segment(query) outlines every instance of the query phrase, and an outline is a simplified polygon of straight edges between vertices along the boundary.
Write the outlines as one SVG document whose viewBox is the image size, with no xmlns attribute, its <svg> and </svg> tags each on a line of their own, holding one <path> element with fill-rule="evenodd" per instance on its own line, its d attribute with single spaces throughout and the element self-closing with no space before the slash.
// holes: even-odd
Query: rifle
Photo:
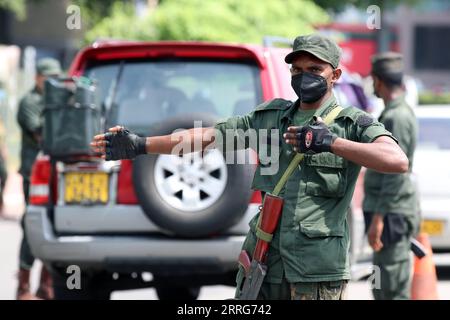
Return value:
<svg viewBox="0 0 450 320">
<path fill-rule="evenodd" d="M 267 272 L 266 260 L 270 241 L 277 225 L 282 212 L 283 202 L 283 198 L 269 194 L 265 194 L 264 203 L 260 216 L 261 228 L 257 227 L 257 232 L 259 235 L 251 261 L 248 253 L 244 250 L 242 250 L 239 256 L 239 264 L 241 264 L 245 272 L 245 280 L 241 295 L 238 299 L 245 300 L 256 300 L 262 284 Z"/>
<path fill-rule="evenodd" d="M 266 262 L 269 246 L 272 239 L 272 235 L 275 230 L 282 212 L 284 199 L 278 196 L 290 176 L 304 158 L 304 154 L 298 153 L 292 160 L 288 167 L 280 179 L 272 192 L 265 195 L 263 205 L 256 228 L 256 235 L 258 239 L 251 260 L 248 253 L 244 250 L 241 251 L 238 262 L 244 268 L 245 278 L 241 293 L 238 299 L 243 300 L 256 300 L 265 277 L 267 273 L 267 267 Z M 342 107 L 337 106 L 327 114 L 324 120 L 325 124 L 329 125 L 342 110 Z"/>
</svg>

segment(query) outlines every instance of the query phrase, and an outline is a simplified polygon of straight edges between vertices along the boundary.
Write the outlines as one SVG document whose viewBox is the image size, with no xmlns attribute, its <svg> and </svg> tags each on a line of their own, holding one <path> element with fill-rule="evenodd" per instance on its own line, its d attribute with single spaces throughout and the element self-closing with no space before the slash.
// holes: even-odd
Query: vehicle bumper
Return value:
<svg viewBox="0 0 450 320">
<path fill-rule="evenodd" d="M 239 235 L 216 237 L 212 239 L 193 240 L 189 239 L 172 239 L 162 236 L 138 235 L 92 235 L 60 236 L 55 233 L 47 213 L 46 208 L 37 206 L 28 206 L 25 222 L 27 235 L 33 254 L 38 258 L 46 263 L 57 264 L 64 266 L 76 264 L 81 267 L 115 271 L 147 271 L 157 274 L 173 275 L 175 273 L 197 274 L 228 272 L 237 269 L 237 261 L 245 236 Z M 352 267 L 352 279 L 359 279 L 370 274 L 370 263 L 355 263 Z"/>
<path fill-rule="evenodd" d="M 233 270 L 237 268 L 237 261 L 245 236 L 225 236 L 199 240 L 183 239 L 172 239 L 159 235 L 95 235 L 59 236 L 55 234 L 45 207 L 29 206 L 25 218 L 27 236 L 33 253 L 36 257 L 47 263 L 57 263 L 62 265 L 75 264 L 83 266 L 93 266 L 97 265 L 103 269 L 119 267 L 133 269 L 139 267 L 143 271 L 156 272 L 168 271 L 172 268 L 189 272 L 194 269 L 200 272 L 217 272 Z"/>
<path fill-rule="evenodd" d="M 101 205 L 89 206 L 78 205 L 62 206 L 55 206 L 55 219 L 54 223 L 57 233 L 62 234 L 116 234 L 125 233 L 129 234 L 150 233 L 162 233 L 162 229 L 152 222 L 139 205 L 117 205 L 110 206 Z M 241 220 L 236 224 L 227 230 L 227 233 L 241 235 L 247 234 L 249 227 L 248 222 L 258 213 L 259 204 L 249 204 Z"/>
<path fill-rule="evenodd" d="M 445 199 L 435 198 L 437 199 L 424 200 L 422 199 L 421 203 L 422 215 L 422 219 L 425 220 L 439 221 L 443 224 L 443 228 L 442 233 L 438 234 L 429 234 L 430 241 L 432 248 L 445 251 L 450 251 L 450 199 Z"/>
</svg>

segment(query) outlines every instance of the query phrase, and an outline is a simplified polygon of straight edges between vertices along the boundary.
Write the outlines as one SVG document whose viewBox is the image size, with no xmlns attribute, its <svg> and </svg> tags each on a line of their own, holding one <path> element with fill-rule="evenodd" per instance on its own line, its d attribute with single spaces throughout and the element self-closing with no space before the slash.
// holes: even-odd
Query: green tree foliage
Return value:
<svg viewBox="0 0 450 320">
<path fill-rule="evenodd" d="M 0 0 L 0 7 L 1 9 L 5 9 L 13 12 L 17 15 L 16 16 L 22 19 L 25 17 L 25 0 Z"/>
<path fill-rule="evenodd" d="M 132 13 L 134 9 L 130 3 L 115 2 L 110 16 L 103 19 L 86 34 L 86 40 L 90 42 L 98 38 L 122 38 L 140 40 L 191 40 L 237 42 L 260 43 L 264 35 L 274 35 L 292 38 L 297 35 L 312 32 L 312 24 L 328 22 L 328 16 L 325 11 L 309 0 L 268 0 L 264 1 L 258 0 L 165 0 L 160 2 L 159 7 L 142 17 L 138 17 Z"/>
<path fill-rule="evenodd" d="M 110 15 L 105 17 L 85 34 L 85 39 L 87 43 L 91 43 L 99 39 L 109 39 L 107 38 L 134 40 L 153 40 L 157 39 L 156 33 L 154 30 L 153 19 L 151 15 L 148 15 L 144 17 L 136 17 L 133 5 L 127 2 L 116 1 L 111 8 Z"/>
<path fill-rule="evenodd" d="M 102 20 L 102 19 L 111 15 L 115 7 L 114 6 L 119 0 L 99 0 L 101 1 L 95 0 L 71 0 L 72 4 L 80 6 L 81 8 L 84 23 L 90 28 L 94 26 Z M 119 5 L 124 1 L 120 1 Z M 126 0 L 125 3 L 130 3 Z"/>
<path fill-rule="evenodd" d="M 442 92 L 438 93 L 430 91 L 424 91 L 419 94 L 419 104 L 422 105 L 443 104 L 450 104 L 450 93 L 446 92 Z"/>
<path fill-rule="evenodd" d="M 0 9 L 4 9 L 13 12 L 19 20 L 22 20 L 26 18 L 26 9 L 28 4 L 33 3 L 39 3 L 47 1 L 45 0 L 0 0 Z"/>
<path fill-rule="evenodd" d="M 77 5 L 81 7 L 83 12 L 83 17 L 88 21 L 90 26 L 94 25 L 110 14 L 112 10 L 113 4 L 119 0 L 72 0 L 71 3 Z M 5 9 L 10 11 L 16 14 L 16 16 L 22 19 L 26 17 L 26 10 L 27 4 L 32 3 L 38 3 L 48 1 L 46 0 L 0 0 L 0 9 Z"/>
</svg>

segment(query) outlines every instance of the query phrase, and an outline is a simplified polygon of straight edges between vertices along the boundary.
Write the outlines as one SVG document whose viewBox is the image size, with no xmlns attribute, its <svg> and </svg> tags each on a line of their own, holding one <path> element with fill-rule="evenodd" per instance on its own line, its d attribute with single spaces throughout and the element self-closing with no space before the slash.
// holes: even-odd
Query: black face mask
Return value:
<svg viewBox="0 0 450 320">
<path fill-rule="evenodd" d="M 307 72 L 303 72 L 292 76 L 291 85 L 293 89 L 299 98 L 301 102 L 310 103 L 315 102 L 324 96 L 327 91 L 328 87 L 326 80 L 324 77 Z"/>
</svg>

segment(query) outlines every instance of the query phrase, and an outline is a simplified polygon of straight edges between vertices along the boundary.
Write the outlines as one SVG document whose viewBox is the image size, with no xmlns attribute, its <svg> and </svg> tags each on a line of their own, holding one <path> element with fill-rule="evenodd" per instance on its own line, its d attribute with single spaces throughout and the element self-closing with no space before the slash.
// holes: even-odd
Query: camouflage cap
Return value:
<svg viewBox="0 0 450 320">
<path fill-rule="evenodd" d="M 402 54 L 394 52 L 385 52 L 383 53 L 377 54 L 372 57 L 372 72 L 373 74 L 381 77 L 402 74 L 403 72 L 403 58 Z"/>
<path fill-rule="evenodd" d="M 312 34 L 310 35 L 302 36 L 298 36 L 294 41 L 293 47 L 293 51 L 287 55 L 286 54 L 285 61 L 287 63 L 292 63 L 293 59 L 301 52 L 307 52 L 313 55 L 322 60 L 331 64 L 334 69 L 338 67 L 341 55 L 341 50 L 337 44 L 332 40 L 328 38 L 318 34 Z"/>
<path fill-rule="evenodd" d="M 61 67 L 59 61 L 53 58 L 41 58 L 37 63 L 37 65 L 36 70 L 38 74 L 46 76 L 57 75 L 61 73 Z"/>
</svg>

